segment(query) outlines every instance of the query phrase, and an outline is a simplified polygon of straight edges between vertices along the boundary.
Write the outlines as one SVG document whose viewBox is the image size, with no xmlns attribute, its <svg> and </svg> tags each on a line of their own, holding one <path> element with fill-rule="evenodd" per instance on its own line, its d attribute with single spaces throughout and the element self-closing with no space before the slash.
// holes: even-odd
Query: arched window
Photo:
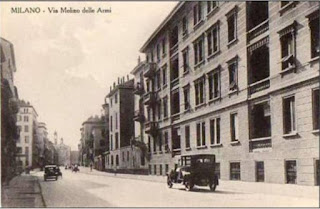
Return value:
<svg viewBox="0 0 320 209">
<path fill-rule="evenodd" d="M 111 164 L 112 166 L 114 161 L 113 160 L 113 155 L 111 155 Z"/>
</svg>

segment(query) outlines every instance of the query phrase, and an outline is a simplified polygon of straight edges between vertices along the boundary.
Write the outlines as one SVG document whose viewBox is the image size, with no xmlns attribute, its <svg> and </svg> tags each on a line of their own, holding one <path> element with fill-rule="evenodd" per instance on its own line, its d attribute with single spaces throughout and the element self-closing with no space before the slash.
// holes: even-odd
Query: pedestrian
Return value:
<svg viewBox="0 0 320 209">
<path fill-rule="evenodd" d="M 90 170 L 92 173 L 92 168 L 93 166 L 91 161 L 90 166 Z"/>
</svg>

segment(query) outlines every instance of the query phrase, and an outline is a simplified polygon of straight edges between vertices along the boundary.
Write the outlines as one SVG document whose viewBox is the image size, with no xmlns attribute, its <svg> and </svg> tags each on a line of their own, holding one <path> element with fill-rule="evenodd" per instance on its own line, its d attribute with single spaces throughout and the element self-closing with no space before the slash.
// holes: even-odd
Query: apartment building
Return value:
<svg viewBox="0 0 320 209">
<path fill-rule="evenodd" d="M 204 154 L 215 153 L 217 161 L 216 172 L 222 180 L 234 180 L 275 183 L 288 183 L 306 185 L 319 185 L 319 30 L 319 2 L 210 2 L 179 2 L 167 17 L 156 29 L 142 47 L 140 51 L 146 54 L 146 61 L 140 63 L 132 73 L 135 77 L 135 104 L 136 116 L 144 115 L 145 119 L 136 117 L 136 136 L 143 136 L 142 140 L 147 143 L 150 156 L 149 174 L 163 175 L 177 164 L 181 155 Z"/>
<path fill-rule="evenodd" d="M 35 109 L 29 102 L 25 102 L 24 100 L 20 100 L 19 105 L 19 111 L 17 114 L 17 126 L 20 133 L 20 136 L 16 144 L 17 148 L 17 153 L 22 155 L 18 161 L 18 165 L 22 166 L 22 168 L 40 166 L 37 164 L 39 159 L 35 159 L 34 150 L 36 148 L 37 140 L 37 134 L 38 124 L 37 119 L 38 115 Z"/>
<path fill-rule="evenodd" d="M 105 155 L 106 163 L 106 170 L 112 171 L 117 169 L 117 172 L 130 173 L 143 173 L 145 164 L 144 158 L 142 159 L 141 150 L 137 147 L 133 145 L 134 135 L 134 125 L 133 121 L 134 111 L 134 79 L 129 79 L 128 75 L 126 81 L 124 77 L 118 79 L 118 84 L 114 83 L 113 87 L 110 87 L 110 91 L 107 97 L 109 101 L 109 129 L 110 151 Z"/>
</svg>

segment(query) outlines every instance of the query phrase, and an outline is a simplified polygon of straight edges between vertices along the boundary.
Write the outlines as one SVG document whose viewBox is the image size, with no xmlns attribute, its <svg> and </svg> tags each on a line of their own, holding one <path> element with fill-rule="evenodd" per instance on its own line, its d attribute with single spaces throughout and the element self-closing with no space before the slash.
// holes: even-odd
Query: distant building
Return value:
<svg viewBox="0 0 320 209">
<path fill-rule="evenodd" d="M 16 142 L 19 138 L 19 134 L 17 130 L 16 123 L 16 115 L 19 110 L 18 103 L 18 94 L 17 89 L 14 85 L 14 74 L 16 71 L 15 58 L 13 44 L 6 40 L 0 37 L 0 62 L 1 84 L 1 169 L 1 182 L 7 182 L 15 175 L 17 170 L 16 164 L 16 160 L 19 160 L 20 156 L 17 153 Z M 20 169 L 21 171 L 21 164 Z"/>
<path fill-rule="evenodd" d="M 79 151 L 71 151 L 70 160 L 70 164 L 78 164 L 79 162 Z"/>
<path fill-rule="evenodd" d="M 37 133 L 38 125 L 37 119 L 38 115 L 34 107 L 28 102 L 20 100 L 19 105 L 19 111 L 17 115 L 17 126 L 20 133 L 19 139 L 17 142 L 17 146 L 18 152 L 21 156 L 18 163 L 24 168 L 29 167 L 40 167 L 39 160 L 39 154 L 40 150 L 37 138 L 38 137 Z"/>
<path fill-rule="evenodd" d="M 96 168 L 104 169 L 102 167 L 102 156 L 105 151 L 106 151 L 107 141 L 107 132 L 105 124 L 105 119 L 106 118 L 97 116 L 93 117 L 92 116 L 87 119 L 87 120 L 83 122 L 82 127 L 80 130 L 81 132 L 81 142 L 79 148 L 80 153 L 81 157 L 81 164 L 85 166 L 89 166 L 92 162 L 93 165 L 94 163 Z"/>
<path fill-rule="evenodd" d="M 37 135 L 38 133 L 37 139 L 37 143 L 39 151 L 39 166 L 42 167 L 43 167 L 45 163 L 44 154 L 46 140 L 48 139 L 48 132 L 46 126 L 46 124 L 42 122 L 39 122 L 38 124 Z"/>
<path fill-rule="evenodd" d="M 57 132 L 54 133 L 55 148 L 57 159 L 57 164 L 62 166 L 66 165 L 70 165 L 71 161 L 71 147 L 65 144 L 64 143 L 63 138 L 60 139 L 60 144 L 57 144 L 57 140 L 58 136 Z"/>
</svg>

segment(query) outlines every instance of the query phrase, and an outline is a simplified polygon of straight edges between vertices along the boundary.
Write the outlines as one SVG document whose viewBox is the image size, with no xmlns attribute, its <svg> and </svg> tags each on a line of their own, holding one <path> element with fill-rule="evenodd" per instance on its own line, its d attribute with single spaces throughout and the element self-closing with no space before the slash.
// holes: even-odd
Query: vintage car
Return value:
<svg viewBox="0 0 320 209">
<path fill-rule="evenodd" d="M 62 174 L 59 167 L 56 165 L 46 165 L 44 171 L 44 181 L 46 181 L 48 179 L 52 178 L 56 180 L 58 180 L 59 175 L 60 176 L 62 177 Z"/>
<path fill-rule="evenodd" d="M 171 189 L 174 183 L 179 184 L 183 184 L 188 192 L 196 185 L 201 186 L 209 186 L 211 191 L 215 191 L 216 187 L 219 183 L 218 178 L 215 174 L 215 155 L 211 154 L 201 154 L 197 155 L 189 155 L 181 156 L 180 162 L 176 168 L 167 174 L 167 186 Z"/>
</svg>

